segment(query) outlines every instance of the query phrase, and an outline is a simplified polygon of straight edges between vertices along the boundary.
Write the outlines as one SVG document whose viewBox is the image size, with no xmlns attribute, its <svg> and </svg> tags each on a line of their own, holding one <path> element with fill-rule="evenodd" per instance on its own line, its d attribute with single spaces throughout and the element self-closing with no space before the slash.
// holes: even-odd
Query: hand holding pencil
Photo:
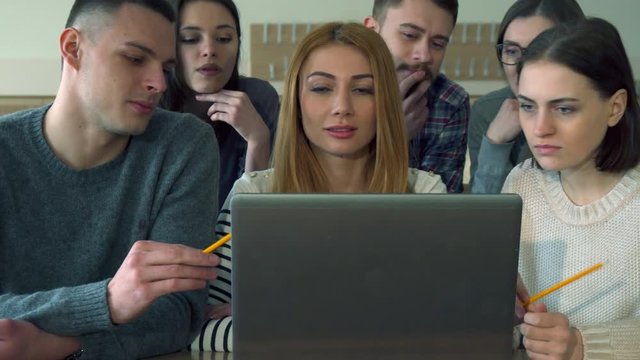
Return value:
<svg viewBox="0 0 640 360">
<path fill-rule="evenodd" d="M 196 290 L 206 287 L 207 281 L 214 280 L 217 276 L 215 268 L 221 261 L 215 254 L 203 254 L 201 250 L 179 244 L 172 244 L 146 240 L 135 242 L 120 267 L 107 285 L 107 301 L 112 323 L 117 324 L 125 324 L 140 316 L 158 298 L 170 293 Z"/>
<path fill-rule="evenodd" d="M 527 311 L 524 317 L 524 322 L 520 328 L 523 338 L 524 345 L 530 357 L 534 358 L 550 356 L 566 359 L 583 359 L 583 342 L 582 335 L 578 329 L 572 327 L 567 316 L 558 312 L 548 312 L 545 304 L 535 302 L 545 296 L 552 293 L 601 268 L 604 264 L 598 263 L 530 297 L 522 305 Z"/>
</svg>

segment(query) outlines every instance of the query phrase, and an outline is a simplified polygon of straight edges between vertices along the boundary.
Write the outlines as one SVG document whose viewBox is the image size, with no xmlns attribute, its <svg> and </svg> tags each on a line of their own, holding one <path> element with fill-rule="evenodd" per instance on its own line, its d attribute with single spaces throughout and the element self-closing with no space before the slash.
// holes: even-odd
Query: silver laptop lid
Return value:
<svg viewBox="0 0 640 360">
<path fill-rule="evenodd" d="M 234 360 L 273 359 L 496 359 L 510 358 L 521 214 L 521 200 L 517 195 L 351 194 L 237 194 L 232 201 L 233 237 L 233 328 Z"/>
</svg>

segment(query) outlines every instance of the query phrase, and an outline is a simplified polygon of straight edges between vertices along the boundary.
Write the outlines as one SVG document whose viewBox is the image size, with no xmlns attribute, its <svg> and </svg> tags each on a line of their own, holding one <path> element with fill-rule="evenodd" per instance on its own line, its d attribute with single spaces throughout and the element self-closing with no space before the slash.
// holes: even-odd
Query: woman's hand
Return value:
<svg viewBox="0 0 640 360">
<path fill-rule="evenodd" d="M 527 307 L 528 312 L 524 317 L 524 322 L 521 326 L 521 332 L 524 337 L 523 342 L 528 354 L 529 358 L 533 360 L 540 359 L 579 360 L 583 360 L 583 346 L 581 333 L 577 329 L 570 327 L 568 318 L 563 313 L 553 313 L 547 312 L 546 304 L 538 303 L 534 303 Z"/>
<path fill-rule="evenodd" d="M 522 305 L 529 300 L 529 296 L 528 291 L 519 273 L 518 272 L 517 277 L 516 293 L 515 304 L 514 326 L 522 323 L 526 311 Z"/>
<path fill-rule="evenodd" d="M 487 138 L 494 144 L 504 144 L 513 141 L 522 130 L 519 120 L 519 102 L 514 99 L 506 99 L 501 106 L 495 118 L 491 123 L 486 134 Z"/>
<path fill-rule="evenodd" d="M 213 121 L 222 121 L 231 125 L 247 142 L 258 141 L 269 141 L 269 130 L 265 123 L 254 107 L 249 98 L 244 92 L 227 90 L 223 90 L 212 94 L 200 94 L 196 96 L 197 101 L 209 102 L 213 103 L 208 110 L 208 116 Z"/>
<path fill-rule="evenodd" d="M 271 151 L 270 146 L 270 133 L 269 129 L 262 118 L 258 113 L 249 98 L 244 92 L 227 90 L 222 90 L 216 93 L 196 95 L 196 100 L 204 102 L 212 102 L 207 114 L 212 121 L 222 121 L 227 123 L 233 127 L 247 142 L 247 151 L 245 169 L 246 172 L 265 169 L 267 166 Z"/>
</svg>

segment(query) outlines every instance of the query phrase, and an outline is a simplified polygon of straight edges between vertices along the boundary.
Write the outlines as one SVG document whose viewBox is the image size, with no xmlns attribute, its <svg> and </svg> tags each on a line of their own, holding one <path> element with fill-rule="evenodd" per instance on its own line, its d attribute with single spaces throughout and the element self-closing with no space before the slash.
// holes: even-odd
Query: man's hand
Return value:
<svg viewBox="0 0 640 360">
<path fill-rule="evenodd" d="M 28 359 L 61 359 L 74 352 L 80 350 L 80 343 L 77 339 L 68 337 L 63 337 L 45 332 L 29 322 L 20 320 L 0 319 L 0 360 Z"/>
<path fill-rule="evenodd" d="M 524 318 L 524 322 L 521 326 L 521 332 L 524 337 L 523 341 L 529 358 L 533 360 L 539 359 L 576 360 L 583 360 L 583 348 L 582 337 L 579 330 L 570 327 L 568 319 L 564 314 L 558 313 L 548 313 L 545 305 L 541 303 L 535 303 L 528 306 L 527 310 L 529 311 Z"/>
<path fill-rule="evenodd" d="M 487 138 L 494 144 L 504 144 L 513 141 L 521 131 L 521 126 L 519 122 L 519 102 L 515 99 L 506 99 L 502 104 L 495 118 L 491 123 L 486 134 Z"/>
<path fill-rule="evenodd" d="M 407 140 L 412 140 L 423 128 L 428 116 L 427 99 L 426 93 L 432 81 L 426 74 L 425 70 L 421 70 L 410 73 L 405 78 L 399 78 L 400 94 L 403 100 L 402 104 L 406 127 Z"/>
<path fill-rule="evenodd" d="M 181 245 L 160 243 L 142 240 L 135 243 L 119 269 L 108 285 L 108 304 L 113 324 L 121 324 L 129 322 L 142 314 L 157 298 L 170 293 L 200 289 L 206 286 L 208 280 L 215 280 L 216 274 L 214 267 L 219 264 L 219 259 L 216 255 L 204 254 L 200 250 Z"/>
</svg>

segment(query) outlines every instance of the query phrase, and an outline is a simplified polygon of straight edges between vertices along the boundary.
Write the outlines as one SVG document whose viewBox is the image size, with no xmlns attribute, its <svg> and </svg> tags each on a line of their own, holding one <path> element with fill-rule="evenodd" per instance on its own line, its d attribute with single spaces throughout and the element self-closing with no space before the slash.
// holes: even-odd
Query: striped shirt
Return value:
<svg viewBox="0 0 640 360">
<path fill-rule="evenodd" d="M 470 109 L 468 93 L 459 85 L 451 81 L 444 74 L 439 74 L 434 80 L 427 93 L 429 114 L 422 131 L 411 140 L 409 152 L 410 158 L 410 167 L 433 172 L 440 175 L 447 188 L 448 192 L 463 192 L 462 184 L 467 145 L 467 135 Z"/>
</svg>

